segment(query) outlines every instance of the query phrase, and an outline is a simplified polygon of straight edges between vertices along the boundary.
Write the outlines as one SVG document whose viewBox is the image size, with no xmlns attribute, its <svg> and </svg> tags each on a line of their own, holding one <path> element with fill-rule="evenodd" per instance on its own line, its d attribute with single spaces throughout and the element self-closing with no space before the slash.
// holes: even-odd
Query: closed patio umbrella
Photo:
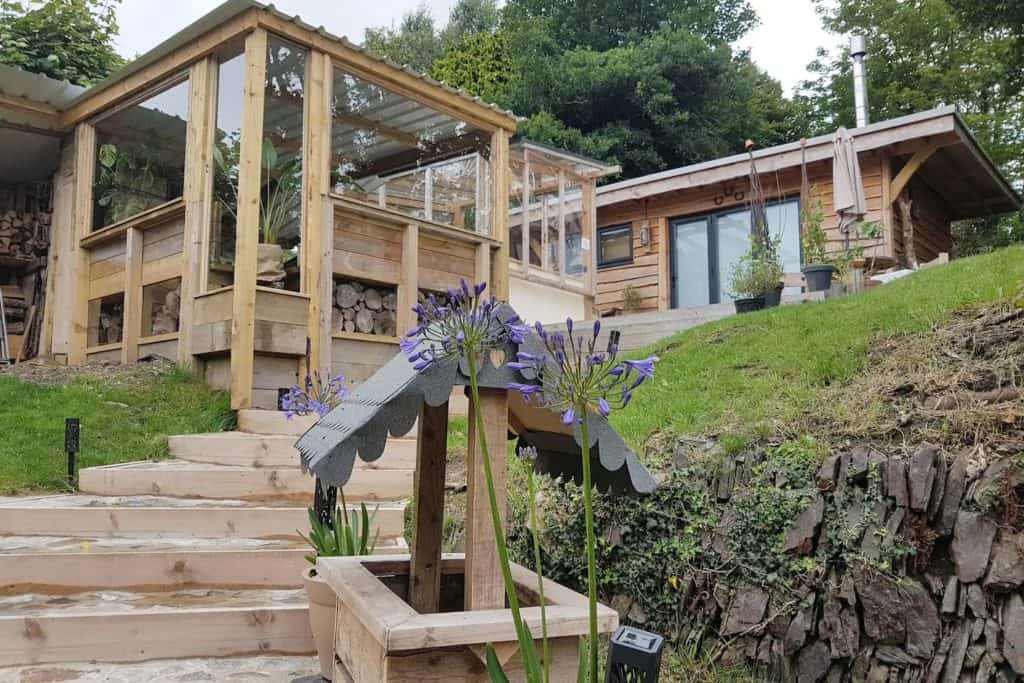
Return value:
<svg viewBox="0 0 1024 683">
<path fill-rule="evenodd" d="M 861 173 L 853 138 L 843 126 L 836 131 L 834 139 L 833 172 L 834 209 L 839 217 L 839 228 L 844 237 L 844 247 L 849 248 L 851 230 L 853 225 L 863 220 L 867 210 Z"/>
</svg>

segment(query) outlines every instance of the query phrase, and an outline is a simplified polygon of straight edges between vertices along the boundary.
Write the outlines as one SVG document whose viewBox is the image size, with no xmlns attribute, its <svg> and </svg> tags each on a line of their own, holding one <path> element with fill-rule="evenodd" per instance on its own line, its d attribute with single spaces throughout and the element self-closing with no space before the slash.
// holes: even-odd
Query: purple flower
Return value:
<svg viewBox="0 0 1024 683">
<path fill-rule="evenodd" d="M 539 390 L 539 386 L 535 385 L 518 383 L 510 383 L 506 386 L 509 390 L 516 391 L 525 396 L 533 395 Z"/>
<path fill-rule="evenodd" d="M 598 400 L 599 411 L 602 416 L 606 418 L 611 414 L 611 408 L 607 401 L 604 397 L 600 397 Z"/>
<path fill-rule="evenodd" d="M 626 365 L 640 373 L 645 378 L 653 379 L 654 365 L 657 360 L 657 358 L 653 356 L 645 359 L 637 361 L 633 360 L 625 360 L 624 362 Z"/>
<path fill-rule="evenodd" d="M 317 370 L 311 375 L 307 375 L 302 386 L 294 385 L 286 392 L 281 401 L 281 407 L 288 419 L 301 415 L 316 414 L 323 417 L 339 404 L 347 393 L 344 383 L 344 378 L 341 374 L 330 378 L 325 383 Z"/>
<path fill-rule="evenodd" d="M 573 424 L 575 420 L 575 412 L 573 408 L 569 408 L 563 412 L 562 417 L 562 423 L 568 426 Z"/>
</svg>

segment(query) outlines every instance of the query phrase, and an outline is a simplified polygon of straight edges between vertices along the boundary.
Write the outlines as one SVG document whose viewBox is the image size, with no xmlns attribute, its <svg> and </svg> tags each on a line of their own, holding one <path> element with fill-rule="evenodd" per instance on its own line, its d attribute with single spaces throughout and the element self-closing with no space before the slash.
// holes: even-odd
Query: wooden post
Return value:
<svg viewBox="0 0 1024 683">
<path fill-rule="evenodd" d="M 492 179 L 491 224 L 491 237 L 501 243 L 491 256 L 490 290 L 497 298 L 507 300 L 509 295 L 509 251 L 508 247 L 509 193 L 509 181 L 510 165 L 508 132 L 500 129 L 493 134 L 491 148 Z"/>
<path fill-rule="evenodd" d="M 414 484 L 415 524 L 410 572 L 409 595 L 409 604 L 421 614 L 439 612 L 446 461 L 449 406 L 447 402 L 435 408 L 424 403 L 420 416 L 417 445 L 417 461 Z"/>
<path fill-rule="evenodd" d="M 557 253 L 559 281 L 560 285 L 564 286 L 566 281 L 566 274 L 567 268 L 566 264 L 565 233 L 565 217 L 566 212 L 565 199 L 565 195 L 566 175 L 564 170 L 559 170 L 558 175 L 558 238 Z"/>
<path fill-rule="evenodd" d="M 138 358 L 138 341 L 141 334 L 142 314 L 142 287 L 141 283 L 142 269 L 143 236 L 142 231 L 136 228 L 130 228 L 126 235 L 126 251 L 125 286 L 123 306 L 121 363 L 134 363 Z"/>
<path fill-rule="evenodd" d="M 84 122 L 77 127 L 75 147 L 75 177 L 74 228 L 71 244 L 74 261 L 73 276 L 74 280 L 71 319 L 71 332 L 68 353 L 69 365 L 85 364 L 88 332 L 88 305 L 90 258 L 89 250 L 81 246 L 80 241 L 91 232 L 93 216 L 92 207 L 92 197 L 95 168 L 96 136 L 94 127 Z"/>
<path fill-rule="evenodd" d="M 475 282 L 486 282 L 490 278 L 491 268 L 491 245 L 486 243 L 482 243 L 477 245 L 475 254 L 476 258 L 474 276 Z M 487 286 L 490 287 L 489 281 Z M 488 294 L 490 293 L 488 288 Z"/>
<path fill-rule="evenodd" d="M 500 563 L 496 549 L 496 542 L 477 429 L 474 402 L 470 399 L 469 416 L 467 471 L 465 593 L 465 610 L 500 609 L 505 607 L 505 593 Z M 506 503 L 508 406 L 507 391 L 503 389 L 480 389 L 480 402 L 498 506 L 504 524 Z"/>
<path fill-rule="evenodd" d="M 245 49 L 246 59 L 243 98 L 243 109 L 240 150 L 235 265 L 233 295 L 232 334 L 230 356 L 231 378 L 231 405 L 235 410 L 251 407 L 253 381 L 257 252 L 259 239 L 261 167 L 267 46 L 267 32 L 258 28 L 246 38 Z"/>
<path fill-rule="evenodd" d="M 185 206 L 185 228 L 180 300 L 178 351 L 177 361 L 180 366 L 201 372 L 203 364 L 192 356 L 192 333 L 195 296 L 205 290 L 205 273 L 209 256 L 204 246 L 208 244 L 206 238 L 210 231 L 213 212 L 213 149 L 215 142 L 219 65 L 214 57 L 207 57 L 193 65 L 189 78 L 190 98 L 187 134 L 184 196 Z"/>
<path fill-rule="evenodd" d="M 901 215 L 903 243 L 903 251 L 902 260 L 906 268 L 917 269 L 919 266 L 916 254 L 916 250 L 914 229 L 912 213 L 912 202 L 908 191 L 904 190 L 897 201 Z"/>
<path fill-rule="evenodd" d="M 523 267 L 522 276 L 529 281 L 531 272 L 530 237 L 532 218 L 531 214 L 530 165 L 529 150 L 524 147 L 523 154 L 523 169 L 521 209 L 520 214 L 522 218 L 521 243 L 521 250 Z"/>
<path fill-rule="evenodd" d="M 656 227 L 651 230 L 657 229 L 658 243 L 658 310 L 669 310 L 671 306 L 671 272 L 671 260 L 670 256 L 671 242 L 669 234 L 669 224 L 667 218 L 657 218 Z"/>
<path fill-rule="evenodd" d="M 305 228 L 302 245 L 302 273 L 303 279 L 302 290 L 310 295 L 308 325 L 309 353 L 305 360 L 306 368 L 300 368 L 300 378 L 311 371 L 322 367 L 323 339 L 321 333 L 322 325 L 323 289 L 333 287 L 332 272 L 323 270 L 323 242 L 333 239 L 333 223 L 328 226 L 325 222 L 324 204 L 328 203 L 329 163 L 331 148 L 330 94 L 333 77 L 331 61 L 323 52 L 310 51 L 309 75 L 305 96 L 305 164 L 303 220 Z"/>
<path fill-rule="evenodd" d="M 890 194 L 892 175 L 892 163 L 888 148 L 880 151 L 881 159 L 882 224 L 883 230 L 882 249 L 883 255 L 895 260 L 894 231 L 895 222 L 893 213 L 894 209 L 894 199 Z"/>
<path fill-rule="evenodd" d="M 404 229 L 402 242 L 400 279 L 397 290 L 397 306 L 396 321 L 398 335 L 403 335 L 416 324 L 416 315 L 411 309 L 416 305 L 418 296 L 418 238 L 419 230 L 417 224 L 409 224 Z"/>
<path fill-rule="evenodd" d="M 582 186 L 582 207 L 583 217 L 581 248 L 582 253 L 581 258 L 586 267 L 584 292 L 585 291 L 585 317 L 590 319 L 596 295 L 597 281 L 597 262 L 596 255 L 597 247 L 596 220 L 596 179 L 584 179 Z"/>
</svg>

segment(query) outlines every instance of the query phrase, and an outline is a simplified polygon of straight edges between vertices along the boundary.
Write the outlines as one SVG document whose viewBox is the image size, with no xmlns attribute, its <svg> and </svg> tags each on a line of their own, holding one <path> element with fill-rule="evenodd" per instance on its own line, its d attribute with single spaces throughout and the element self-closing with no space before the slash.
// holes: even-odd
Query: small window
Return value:
<svg viewBox="0 0 1024 683">
<path fill-rule="evenodd" d="M 120 292 L 100 298 L 91 300 L 89 304 L 89 324 L 87 338 L 87 348 L 122 343 L 123 334 L 124 292 Z"/>
<path fill-rule="evenodd" d="M 597 259 L 599 267 L 628 264 L 633 260 L 632 225 L 614 226 L 598 230 L 598 250 Z"/>
<path fill-rule="evenodd" d="M 180 299 L 181 278 L 176 278 L 144 286 L 142 292 L 142 305 L 143 311 L 141 337 L 147 337 L 179 332 Z"/>
</svg>

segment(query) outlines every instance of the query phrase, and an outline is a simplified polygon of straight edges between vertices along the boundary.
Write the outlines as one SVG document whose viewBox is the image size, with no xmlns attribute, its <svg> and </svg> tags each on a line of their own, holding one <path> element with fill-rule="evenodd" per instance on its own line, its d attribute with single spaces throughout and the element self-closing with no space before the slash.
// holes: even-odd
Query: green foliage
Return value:
<svg viewBox="0 0 1024 683">
<path fill-rule="evenodd" d="M 260 214 L 259 236 L 263 244 L 276 244 L 283 229 L 295 219 L 301 203 L 302 179 L 302 157 L 281 155 L 268 137 L 263 142 L 261 163 Z M 240 141 L 236 135 L 220 141 L 214 146 L 215 179 L 214 184 L 215 193 L 225 213 L 237 221 L 239 157 Z"/>
<path fill-rule="evenodd" d="M 0 62 L 54 78 L 81 85 L 92 85 L 123 65 L 125 61 L 114 51 L 114 40 L 118 33 L 116 10 L 121 0 L 0 0 Z"/>
<path fill-rule="evenodd" d="M 826 258 L 826 249 L 827 237 L 823 227 L 824 219 L 824 209 L 820 193 L 814 192 L 813 187 L 809 197 L 801 206 L 801 224 L 802 232 L 801 237 L 804 263 L 808 265 L 827 263 Z"/>
<path fill-rule="evenodd" d="M 95 203 L 103 210 L 103 225 L 109 225 L 161 204 L 166 193 L 168 170 L 160 161 L 159 156 L 145 145 L 128 143 L 120 146 L 108 142 L 97 149 L 98 175 L 94 188 Z"/>
<path fill-rule="evenodd" d="M 428 7 L 423 3 L 414 11 L 405 14 L 397 27 L 366 28 L 363 44 L 369 49 L 388 58 L 401 65 L 407 66 L 424 73 L 429 72 L 433 63 L 444 52 L 435 27 L 435 23 Z"/>
<path fill-rule="evenodd" d="M 506 33 L 481 32 L 470 36 L 448 49 L 443 56 L 434 62 L 431 75 L 436 79 L 471 93 L 489 102 L 498 101 L 504 98 L 516 76 L 514 71 Z"/>
<path fill-rule="evenodd" d="M 210 391 L 203 382 L 180 370 L 156 370 L 144 363 L 115 375 L 99 377 L 82 376 L 60 384 L 36 384 L 0 375 L 0 435 L 0 494 L 65 490 L 64 418 L 80 417 L 82 426 L 82 448 L 77 462 L 81 468 L 147 459 L 160 459 L 168 456 L 167 435 L 222 431 L 233 426 L 234 420 L 226 393 Z"/>
<path fill-rule="evenodd" d="M 371 540 L 370 531 L 378 510 L 369 513 L 365 503 L 361 503 L 358 511 L 347 509 L 343 490 L 338 488 L 342 504 L 334 509 L 330 523 L 320 520 L 312 506 L 308 510 L 311 528 L 309 537 L 297 532 L 314 550 L 315 554 L 307 555 L 306 560 L 315 565 L 317 557 L 358 556 L 373 554 L 379 535 L 379 528 Z"/>
<path fill-rule="evenodd" d="M 784 271 L 777 261 L 764 258 L 759 258 L 749 251 L 730 267 L 729 277 L 731 294 L 737 298 L 762 296 L 779 286 L 784 276 Z"/>
</svg>

